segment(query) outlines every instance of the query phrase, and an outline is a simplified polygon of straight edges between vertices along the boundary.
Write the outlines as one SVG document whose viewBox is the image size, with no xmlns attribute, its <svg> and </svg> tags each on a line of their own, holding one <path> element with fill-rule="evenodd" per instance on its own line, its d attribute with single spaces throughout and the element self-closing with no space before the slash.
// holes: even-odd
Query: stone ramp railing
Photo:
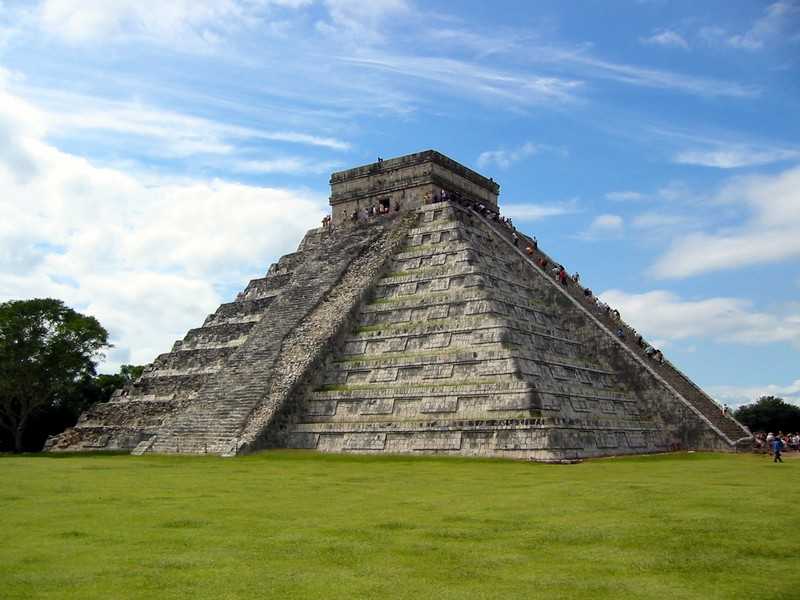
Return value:
<svg viewBox="0 0 800 600">
<path fill-rule="evenodd" d="M 484 221 L 494 233 L 506 241 L 517 253 L 528 261 L 529 265 L 549 279 L 579 306 L 585 310 L 605 331 L 634 356 L 636 360 L 662 381 L 687 405 L 725 439 L 728 444 L 734 446 L 752 437 L 749 431 L 731 416 L 723 413 L 723 409 L 669 361 L 658 362 L 647 357 L 640 346 L 636 342 L 636 335 L 632 328 L 620 319 L 616 319 L 598 310 L 593 297 L 584 296 L 584 288 L 569 278 L 566 286 L 560 284 L 554 275 L 539 267 L 536 261 L 543 258 L 548 262 L 548 266 L 559 264 L 535 246 L 531 255 L 515 244 L 512 238 L 514 232 L 507 227 L 472 210 L 471 212 Z M 533 240 L 516 230 L 520 245 L 533 244 Z M 623 331 L 625 337 L 621 338 L 614 333 L 620 327 Z"/>
<path fill-rule="evenodd" d="M 598 309 L 593 297 L 584 296 L 584 287 L 568 278 L 566 286 L 559 285 L 574 299 L 583 305 L 588 310 L 593 312 L 596 317 L 615 333 L 615 337 L 631 351 L 638 354 L 649 362 L 649 366 L 674 388 L 724 434 L 732 444 L 751 437 L 749 431 L 729 414 L 724 414 L 721 406 L 708 396 L 671 362 L 665 359 L 662 363 L 644 355 L 644 348 L 637 343 L 637 334 L 626 322 Z M 544 258 L 554 264 L 549 256 L 537 249 L 533 253 L 540 255 L 535 258 Z M 622 329 L 624 337 L 620 338 L 616 334 L 616 329 Z M 526 243 L 533 241 L 526 236 L 520 236 Z"/>
<path fill-rule="evenodd" d="M 288 425 L 303 395 L 313 389 L 323 371 L 325 358 L 329 355 L 348 328 L 352 328 L 356 321 L 358 307 L 366 298 L 384 272 L 392 257 L 405 242 L 409 228 L 418 218 L 413 213 L 396 220 L 395 225 L 389 227 L 366 243 L 362 252 L 352 257 L 340 279 L 326 293 L 324 299 L 297 324 L 282 341 L 280 352 L 272 370 L 269 389 L 250 413 L 230 454 L 255 450 L 265 447 L 283 446 L 287 444 Z"/>
</svg>

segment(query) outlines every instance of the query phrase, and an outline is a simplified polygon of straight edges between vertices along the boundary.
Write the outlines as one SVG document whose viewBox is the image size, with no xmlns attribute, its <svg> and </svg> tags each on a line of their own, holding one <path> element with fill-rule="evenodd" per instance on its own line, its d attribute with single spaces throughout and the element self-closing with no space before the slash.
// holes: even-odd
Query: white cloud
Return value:
<svg viewBox="0 0 800 600">
<path fill-rule="evenodd" d="M 636 201 L 645 199 L 646 195 L 642 193 L 634 191 L 617 191 L 615 192 L 609 192 L 605 194 L 605 198 L 609 200 L 616 201 Z"/>
<path fill-rule="evenodd" d="M 757 386 L 740 386 L 720 385 L 704 387 L 706 391 L 719 402 L 728 404 L 733 407 L 756 402 L 762 396 L 776 396 L 796 405 L 800 405 L 800 378 L 786 385 L 768 384 Z"/>
<path fill-rule="evenodd" d="M 577 205 L 577 201 L 574 199 L 568 201 L 548 204 L 528 203 L 517 203 L 503 204 L 502 211 L 504 215 L 513 219 L 517 219 L 529 221 L 534 221 L 549 217 L 571 214 L 578 212 Z"/>
<path fill-rule="evenodd" d="M 610 214 L 604 214 L 596 217 L 592 223 L 591 227 L 600 230 L 620 230 L 623 226 L 623 221 L 622 216 Z"/>
<path fill-rule="evenodd" d="M 756 345 L 778 342 L 789 342 L 800 348 L 800 313 L 790 312 L 784 315 L 775 315 L 757 311 L 749 300 L 726 297 L 714 297 L 701 300 L 684 300 L 672 292 L 659 290 L 638 294 L 629 294 L 619 290 L 609 290 L 599 294 L 603 300 L 620 311 L 624 320 L 638 329 L 647 338 L 661 338 L 671 341 L 698 338 L 707 338 L 723 342 Z"/>
<path fill-rule="evenodd" d="M 691 149 L 678 152 L 673 158 L 673 162 L 680 164 L 703 166 L 727 169 L 756 166 L 780 162 L 800 159 L 800 149 L 775 147 L 770 148 L 751 146 L 733 146 L 727 145 L 709 149 Z"/>
<path fill-rule="evenodd" d="M 688 217 L 682 215 L 659 213 L 661 212 L 646 212 L 635 216 L 632 220 L 632 225 L 637 228 L 642 229 L 656 229 L 671 228 L 679 226 L 683 226 L 691 222 Z"/>
<path fill-rule="evenodd" d="M 680 181 L 671 181 L 657 190 L 653 193 L 646 193 L 634 191 L 628 191 L 610 192 L 605 194 L 606 199 L 617 202 L 626 202 L 653 201 L 660 200 L 673 203 L 697 201 L 698 194 L 689 189 L 686 184 Z"/>
<path fill-rule="evenodd" d="M 294 249 L 305 230 L 316 225 L 324 210 L 324 200 L 309 192 L 250 186 L 218 180 L 174 182 L 156 179 L 146 184 L 118 169 L 101 168 L 84 159 L 58 150 L 44 139 L 47 117 L 33 106 L 0 90 L 0 287 L 2 299 L 49 295 L 59 297 L 76 308 L 94 314 L 110 331 L 117 347 L 111 359 L 146 363 L 165 350 L 190 327 L 196 326 L 222 301 L 229 301 L 230 290 L 241 287 L 248 279 L 264 273 L 271 259 Z"/>
<path fill-rule="evenodd" d="M 652 272 L 658 278 L 681 278 L 712 271 L 728 269 L 781 260 L 800 255 L 800 166 L 773 176 L 743 177 L 732 180 L 718 195 L 717 202 L 750 209 L 751 215 L 742 227 L 734 229 L 726 229 L 710 233 L 692 233 L 675 240 L 667 252 L 653 265 Z"/>
<path fill-rule="evenodd" d="M 587 229 L 580 233 L 577 237 L 586 240 L 590 240 L 607 239 L 617 237 L 621 234 L 624 228 L 624 220 L 621 216 L 613 214 L 602 214 L 595 217 Z"/>
<path fill-rule="evenodd" d="M 800 159 L 800 145 L 781 143 L 776 140 L 766 141 L 757 138 L 745 139 L 730 133 L 715 134 L 696 130 L 684 130 L 661 126 L 653 126 L 646 129 L 652 134 L 666 139 L 679 148 L 672 154 L 671 159 L 673 163 L 727 169 L 756 166 Z"/>
<path fill-rule="evenodd" d="M 684 49 L 688 49 L 689 45 L 685 38 L 678 33 L 672 30 L 665 29 L 657 31 L 651 37 L 640 38 L 640 42 L 651 45 L 658 45 L 668 47 L 676 47 Z"/>
<path fill-rule="evenodd" d="M 535 144 L 531 142 L 526 142 L 520 147 L 513 149 L 502 149 L 482 152 L 477 159 L 477 165 L 481 168 L 485 168 L 489 167 L 493 164 L 502 169 L 507 169 L 513 164 L 535 155 L 544 150 L 551 150 L 549 146 Z"/>
<path fill-rule="evenodd" d="M 787 21 L 800 14 L 800 10 L 797 4 L 791 1 L 782 1 L 774 3 L 767 7 L 765 15 L 756 21 L 751 29 L 741 34 L 734 34 L 727 39 L 727 43 L 734 47 L 750 50 L 760 49 L 772 38 L 779 35 L 783 31 Z"/>
<path fill-rule="evenodd" d="M 343 163 L 336 161 L 326 161 L 320 162 L 300 157 L 284 157 L 268 160 L 246 160 L 234 162 L 231 166 L 233 170 L 237 172 L 259 174 L 283 173 L 299 175 L 300 174 L 319 174 L 328 173 L 342 167 Z"/>
</svg>

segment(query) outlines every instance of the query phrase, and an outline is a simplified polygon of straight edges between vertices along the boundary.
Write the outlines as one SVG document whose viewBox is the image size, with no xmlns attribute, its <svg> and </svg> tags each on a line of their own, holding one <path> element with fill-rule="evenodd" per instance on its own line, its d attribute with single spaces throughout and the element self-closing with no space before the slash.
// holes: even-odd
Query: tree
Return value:
<svg viewBox="0 0 800 600">
<path fill-rule="evenodd" d="M 82 378 L 66 393 L 41 408 L 28 420 L 23 438 L 23 450 L 28 451 L 39 451 L 48 437 L 61 432 L 75 424 L 81 413 L 96 403 L 107 402 L 115 391 L 128 385 L 140 376 L 145 367 L 132 365 L 122 365 L 118 373 L 112 374 L 99 374 L 94 377 L 87 376 Z M 0 445 L 12 446 L 11 439 L 3 439 L 0 434 Z"/>
<path fill-rule="evenodd" d="M 67 428 L 74 426 L 81 413 L 96 403 L 108 402 L 115 391 L 126 386 L 136 380 L 143 373 L 144 366 L 122 365 L 118 373 L 112 374 L 99 374 L 94 377 L 86 376 L 77 381 L 67 393 L 59 395 L 57 399 L 43 406 L 30 417 L 26 425 L 21 447 L 26 451 L 39 451 L 48 437 L 61 432 Z M 13 448 L 13 437 L 0 428 L 0 450 Z"/>
<path fill-rule="evenodd" d="M 107 332 L 94 317 L 83 315 L 65 306 L 59 299 L 33 299 L 21 301 L 11 301 L 0 304 L 0 426 L 12 436 L 16 453 L 22 451 L 25 428 L 34 414 L 46 406 L 56 404 L 68 397 L 82 381 L 95 376 L 96 361 L 102 357 L 102 350 L 109 347 Z"/>
<path fill-rule="evenodd" d="M 759 431 L 776 433 L 780 431 L 786 432 L 795 431 L 800 431 L 800 407 L 787 403 L 783 399 L 772 396 L 763 396 L 755 403 L 739 407 L 735 413 L 735 418 L 747 426 L 753 432 Z"/>
</svg>

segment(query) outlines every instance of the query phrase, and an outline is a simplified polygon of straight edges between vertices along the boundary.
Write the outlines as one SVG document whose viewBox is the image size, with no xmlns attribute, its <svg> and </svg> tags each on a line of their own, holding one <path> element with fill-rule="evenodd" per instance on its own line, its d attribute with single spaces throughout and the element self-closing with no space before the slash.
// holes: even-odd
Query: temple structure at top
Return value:
<svg viewBox="0 0 800 600">
<path fill-rule="evenodd" d="M 331 192 L 332 220 L 334 224 L 340 224 L 352 218 L 353 213 L 372 207 L 384 207 L 393 212 L 405 212 L 418 209 L 431 199 L 440 196 L 442 192 L 458 194 L 497 208 L 500 187 L 493 179 L 487 178 L 434 150 L 428 150 L 361 166 L 333 173 L 330 180 Z"/>
</svg>

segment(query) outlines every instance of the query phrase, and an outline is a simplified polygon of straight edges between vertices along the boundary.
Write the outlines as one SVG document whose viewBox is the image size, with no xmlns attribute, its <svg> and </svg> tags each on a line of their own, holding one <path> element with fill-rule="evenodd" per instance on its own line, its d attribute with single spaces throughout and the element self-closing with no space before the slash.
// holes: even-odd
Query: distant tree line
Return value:
<svg viewBox="0 0 800 600">
<path fill-rule="evenodd" d="M 747 426 L 753 432 L 766 432 L 779 433 L 800 432 L 800 407 L 789 403 L 780 398 L 773 396 L 763 396 L 755 403 L 739 407 L 733 415 L 736 419 Z"/>
<path fill-rule="evenodd" d="M 115 390 L 129 383 L 141 374 L 143 367 L 124 364 L 116 375 L 96 374 L 96 364 L 103 356 L 102 351 L 110 347 L 107 332 L 95 318 L 77 312 L 55 299 L 11 300 L 0 305 L 0 451 L 39 451 L 48 436 L 62 431 L 76 422 L 80 413 L 94 403 L 107 401 Z"/>
</svg>

